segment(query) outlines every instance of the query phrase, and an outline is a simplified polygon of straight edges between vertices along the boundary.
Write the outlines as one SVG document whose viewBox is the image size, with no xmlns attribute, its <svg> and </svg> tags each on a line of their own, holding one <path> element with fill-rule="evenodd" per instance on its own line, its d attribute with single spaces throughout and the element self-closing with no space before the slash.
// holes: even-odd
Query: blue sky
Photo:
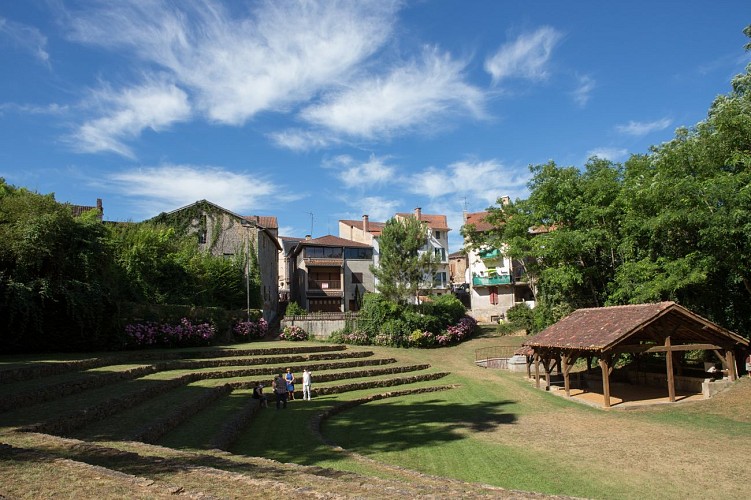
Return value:
<svg viewBox="0 0 751 500">
<path fill-rule="evenodd" d="M 365 213 L 378 222 L 420 206 L 425 213 L 443 213 L 450 219 L 452 251 L 460 247 L 461 210 L 482 211 L 500 196 L 527 197 L 528 165 L 548 162 L 582 167 L 592 154 L 619 161 L 672 138 L 678 126 L 691 126 L 702 120 L 715 96 L 729 92 L 729 81 L 750 62 L 742 30 L 751 20 L 751 2 L 745 1 L 458 1 L 446 0 L 402 1 L 134 1 L 0 0 L 0 175 L 9 183 L 56 196 L 59 201 L 91 206 L 102 197 L 106 219 L 139 221 L 204 198 L 240 214 L 277 215 L 282 235 L 298 236 L 336 234 L 338 219 L 359 219 Z"/>
</svg>

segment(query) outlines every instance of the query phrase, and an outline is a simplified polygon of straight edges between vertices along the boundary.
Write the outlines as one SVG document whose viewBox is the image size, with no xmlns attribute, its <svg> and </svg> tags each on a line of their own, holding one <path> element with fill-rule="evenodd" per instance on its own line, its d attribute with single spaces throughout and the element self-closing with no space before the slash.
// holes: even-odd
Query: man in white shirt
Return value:
<svg viewBox="0 0 751 500">
<path fill-rule="evenodd" d="M 303 385 L 303 400 L 311 400 L 311 395 L 310 390 L 312 379 L 311 381 L 312 373 L 306 369 L 304 369 L 302 377 Z"/>
</svg>

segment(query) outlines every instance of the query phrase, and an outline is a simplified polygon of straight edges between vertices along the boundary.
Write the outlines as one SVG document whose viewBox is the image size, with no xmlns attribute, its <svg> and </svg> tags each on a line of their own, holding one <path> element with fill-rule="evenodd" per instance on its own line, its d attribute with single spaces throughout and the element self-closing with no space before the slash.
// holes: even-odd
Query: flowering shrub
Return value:
<svg viewBox="0 0 751 500">
<path fill-rule="evenodd" d="M 193 324 L 186 318 L 182 318 L 178 325 L 151 322 L 130 324 L 125 326 L 126 340 L 126 346 L 131 347 L 181 347 L 209 345 L 216 334 L 214 326 L 209 323 Z"/>
<path fill-rule="evenodd" d="M 448 326 L 446 331 L 436 337 L 436 342 L 441 346 L 445 346 L 461 342 L 469 338 L 476 328 L 477 323 L 475 319 L 466 315 L 455 325 Z"/>
<path fill-rule="evenodd" d="M 408 341 L 409 346 L 422 347 L 429 347 L 435 345 L 436 341 L 435 335 L 431 332 L 427 331 L 422 331 L 418 329 L 409 334 Z"/>
<path fill-rule="evenodd" d="M 343 334 L 341 338 L 343 343 L 347 344 L 360 345 L 368 345 L 370 342 L 367 334 L 361 331 L 357 330 L 349 333 Z"/>
<path fill-rule="evenodd" d="M 281 340 L 300 341 L 307 340 L 309 336 L 301 327 L 294 325 L 285 326 L 279 337 Z"/>
<path fill-rule="evenodd" d="M 237 323 L 233 328 L 233 332 L 240 338 L 249 340 L 252 339 L 259 339 L 265 336 L 268 331 L 268 323 L 262 317 L 257 321 L 245 321 Z"/>
</svg>

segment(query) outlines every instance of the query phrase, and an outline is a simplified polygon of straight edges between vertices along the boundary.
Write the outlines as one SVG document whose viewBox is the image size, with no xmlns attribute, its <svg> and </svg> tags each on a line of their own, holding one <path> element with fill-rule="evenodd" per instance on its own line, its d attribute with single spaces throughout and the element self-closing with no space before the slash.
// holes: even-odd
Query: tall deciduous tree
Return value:
<svg viewBox="0 0 751 500">
<path fill-rule="evenodd" d="M 420 221 L 412 217 L 401 219 L 391 218 L 385 225 L 378 241 L 379 249 L 379 265 L 371 268 L 378 282 L 378 291 L 385 297 L 397 303 L 404 304 L 413 299 L 417 299 L 420 290 L 432 288 L 433 275 L 436 269 L 436 263 L 432 252 L 423 250 L 427 250 L 428 238 L 428 228 Z"/>
</svg>

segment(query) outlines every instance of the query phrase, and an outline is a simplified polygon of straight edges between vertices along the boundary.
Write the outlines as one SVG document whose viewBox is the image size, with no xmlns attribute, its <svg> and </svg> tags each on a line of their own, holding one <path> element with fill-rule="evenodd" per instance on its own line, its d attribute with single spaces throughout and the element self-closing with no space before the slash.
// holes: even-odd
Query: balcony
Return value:
<svg viewBox="0 0 751 500">
<path fill-rule="evenodd" d="M 502 258 L 501 250 L 497 249 L 490 249 L 488 250 L 483 250 L 479 252 L 479 257 L 483 260 L 496 260 Z"/>
<path fill-rule="evenodd" d="M 496 275 L 498 276 L 485 277 L 473 276 L 473 286 L 478 287 L 491 286 L 511 284 L 512 282 L 510 275 Z"/>
<path fill-rule="evenodd" d="M 343 291 L 341 285 L 341 280 L 308 280 L 307 296 L 312 297 L 343 297 Z"/>
</svg>

